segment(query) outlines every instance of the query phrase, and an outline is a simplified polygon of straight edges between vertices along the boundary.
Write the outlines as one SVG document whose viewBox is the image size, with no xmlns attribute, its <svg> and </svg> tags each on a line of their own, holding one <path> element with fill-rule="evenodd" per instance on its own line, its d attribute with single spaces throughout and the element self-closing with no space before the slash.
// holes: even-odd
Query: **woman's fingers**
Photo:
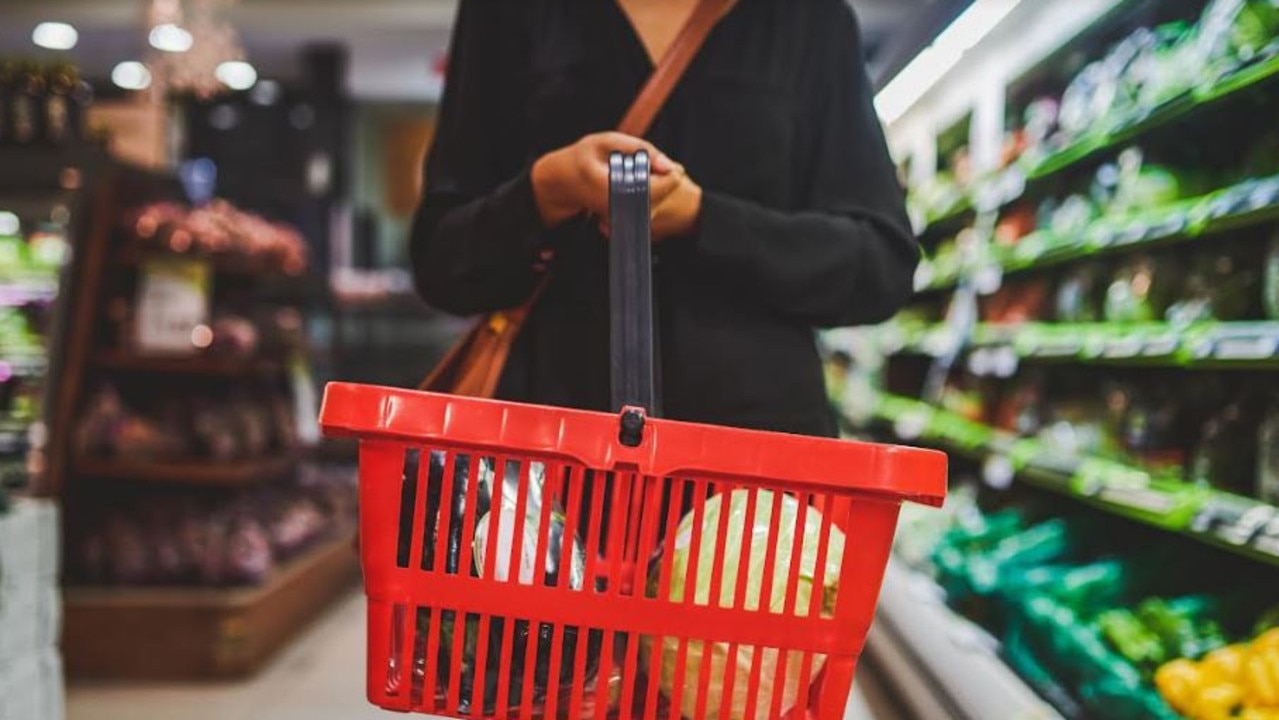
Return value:
<svg viewBox="0 0 1279 720">
<path fill-rule="evenodd" d="M 677 171 L 680 166 L 663 153 L 651 143 L 643 139 L 616 132 L 607 132 L 592 136 L 600 158 L 606 163 L 609 156 L 614 152 L 621 152 L 627 154 L 633 154 L 642 150 L 648 153 L 650 160 L 650 168 L 653 174 L 662 175 Z"/>
<path fill-rule="evenodd" d="M 652 176 L 650 182 L 651 206 L 657 208 L 680 187 L 681 183 L 686 179 L 682 169 L 679 172 Z"/>
</svg>

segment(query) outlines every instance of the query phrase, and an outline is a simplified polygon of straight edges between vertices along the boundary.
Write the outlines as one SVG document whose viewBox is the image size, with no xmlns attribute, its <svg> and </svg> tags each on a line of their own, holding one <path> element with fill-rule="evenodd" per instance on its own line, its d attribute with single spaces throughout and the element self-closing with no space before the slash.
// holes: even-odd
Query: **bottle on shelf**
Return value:
<svg viewBox="0 0 1279 720">
<path fill-rule="evenodd" d="M 31 145 L 41 138 L 44 117 L 43 106 L 46 93 L 46 86 L 44 74 L 37 63 L 28 61 L 17 64 L 15 78 L 11 86 L 10 109 L 10 125 L 9 140 L 11 144 L 22 145 Z"/>
<path fill-rule="evenodd" d="M 80 125 L 81 114 L 78 70 L 73 63 L 61 61 L 50 65 L 47 69 L 45 80 L 47 91 L 42 105 L 43 111 L 44 140 L 48 143 L 56 145 L 63 145 L 81 138 Z"/>
</svg>

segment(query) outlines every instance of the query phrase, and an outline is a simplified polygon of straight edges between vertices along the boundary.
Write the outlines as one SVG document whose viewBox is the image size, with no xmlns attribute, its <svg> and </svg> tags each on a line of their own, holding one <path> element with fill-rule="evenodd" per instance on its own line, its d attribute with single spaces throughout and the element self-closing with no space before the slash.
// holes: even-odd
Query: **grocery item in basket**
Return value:
<svg viewBox="0 0 1279 720">
<path fill-rule="evenodd" d="M 565 558 L 564 509 L 546 497 L 546 467 L 543 463 L 529 462 L 526 470 L 517 462 L 506 462 L 499 479 L 494 458 L 480 458 L 475 478 L 475 526 L 471 544 L 472 568 L 460 568 L 471 459 L 460 455 L 455 460 L 452 496 L 446 509 L 451 514 L 449 538 L 434 537 L 433 547 L 442 540 L 447 543 L 444 573 L 468 572 L 481 578 L 490 572 L 497 580 L 527 585 L 546 584 L 582 590 L 585 576 L 585 548 L 576 534 L 569 543 L 569 557 Z M 425 641 L 433 621 L 440 622 L 440 646 L 437 667 L 437 686 L 447 688 L 454 661 L 460 662 L 460 712 L 490 715 L 505 713 L 506 708 L 496 708 L 501 670 L 499 666 L 506 623 L 512 623 L 512 661 L 506 691 L 510 708 L 521 705 L 526 676 L 532 672 L 533 705 L 541 706 L 549 693 L 561 693 L 571 682 L 576 652 L 586 652 L 587 675 L 593 674 L 598 664 L 599 640 L 593 633 L 586 637 L 575 627 L 564 627 L 561 644 L 562 663 L 559 678 L 549 676 L 554 639 L 551 626 L 501 618 L 491 620 L 483 687 L 484 708 L 472 708 L 477 670 L 479 617 L 471 614 L 459 619 L 456 613 L 433 614 L 425 608 L 417 614 L 418 643 L 414 668 L 419 684 L 425 671 Z M 428 514 L 435 514 L 440 507 L 446 456 L 437 452 L 429 455 Z M 519 520 L 519 493 L 522 473 L 527 472 L 522 528 L 517 539 L 515 531 Z M 536 557 L 543 516 L 548 524 L 544 557 Z M 461 658 L 453 658 L 454 637 L 461 623 L 463 635 Z M 537 643 L 534 667 L 525 667 L 529 643 Z M 490 543 L 496 556 L 489 559 Z"/>
<path fill-rule="evenodd" d="M 816 592 L 822 616 L 834 613 L 845 542 L 843 531 L 830 524 L 824 567 L 816 564 L 822 540 L 823 518 L 818 508 L 808 508 L 801 528 L 799 523 L 800 503 L 790 495 L 781 495 L 777 534 L 770 538 L 770 524 L 777 498 L 771 491 L 757 490 L 751 527 L 746 527 L 751 490 L 740 490 L 710 498 L 704 505 L 699 548 L 692 545 L 695 512 L 685 516 L 678 527 L 672 547 L 661 551 L 670 554 L 670 601 L 680 601 L 691 591 L 694 603 L 709 606 L 716 548 L 722 513 L 727 513 L 725 554 L 716 560 L 722 563 L 721 593 L 713 602 L 719 607 L 732 608 L 739 574 L 746 573 L 745 609 L 758 612 L 765 603 L 773 613 L 783 613 L 797 532 L 801 548 L 794 614 L 808 617 Z M 674 676 L 681 642 L 675 637 L 662 640 L 660 668 L 656 672 L 659 688 L 667 698 L 674 697 L 675 689 L 697 688 L 704 664 L 709 664 L 710 687 L 724 687 L 730 661 L 736 665 L 732 696 L 707 693 L 705 716 L 736 720 L 767 720 L 776 693 L 780 693 L 783 712 L 796 706 L 801 693 L 809 689 L 799 687 L 802 659 L 798 653 L 788 653 L 784 687 L 774 687 L 773 683 L 781 656 L 778 650 L 739 647 L 734 658 L 727 643 L 688 642 L 683 677 Z M 747 682 L 756 653 L 760 653 L 760 679 L 754 715 L 746 716 L 749 693 Z M 687 717 L 695 717 L 698 692 L 680 692 L 682 713 Z M 766 560 L 770 552 L 775 553 L 769 598 L 762 598 Z M 812 677 L 817 675 L 825 663 L 825 655 L 812 656 Z M 650 573 L 649 596 L 657 595 L 659 573 Z M 744 558 L 741 550 L 746 532 L 751 536 L 749 556 Z M 646 637 L 642 657 L 652 657 L 650 642 Z M 689 577 L 694 554 L 698 559 L 696 577 Z"/>
</svg>

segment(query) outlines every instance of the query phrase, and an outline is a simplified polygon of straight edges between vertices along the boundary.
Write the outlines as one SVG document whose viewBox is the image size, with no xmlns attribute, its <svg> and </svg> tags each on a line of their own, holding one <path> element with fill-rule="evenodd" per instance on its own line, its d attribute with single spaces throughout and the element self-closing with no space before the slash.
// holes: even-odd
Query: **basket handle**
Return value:
<svg viewBox="0 0 1279 720">
<path fill-rule="evenodd" d="M 612 403 L 615 410 L 637 409 L 647 412 L 655 410 L 654 349 L 650 199 L 650 160 L 647 152 L 641 151 L 633 155 L 614 153 L 610 156 L 610 333 L 611 339 L 610 368 Z"/>
</svg>

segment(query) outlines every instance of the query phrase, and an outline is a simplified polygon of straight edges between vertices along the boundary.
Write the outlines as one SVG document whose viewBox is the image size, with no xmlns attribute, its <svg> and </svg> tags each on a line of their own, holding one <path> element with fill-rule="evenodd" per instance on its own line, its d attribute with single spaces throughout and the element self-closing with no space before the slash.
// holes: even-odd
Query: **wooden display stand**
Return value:
<svg viewBox="0 0 1279 720">
<path fill-rule="evenodd" d="M 63 644 L 67 670 L 71 677 L 99 679 L 160 680 L 193 680 L 235 678 L 253 673 L 327 608 L 335 597 L 355 586 L 359 567 L 349 532 L 279 569 L 263 586 L 244 589 L 71 589 L 66 592 Z"/>
<path fill-rule="evenodd" d="M 202 385 L 213 383 L 287 383 L 287 365 L 278 358 L 235 359 L 212 356 L 149 356 L 113 347 L 101 332 L 112 287 L 157 251 L 143 250 L 120 236 L 120 222 L 126 210 L 147 201 L 182 198 L 176 179 L 150 171 L 113 164 L 87 185 L 87 218 L 77 238 L 75 269 L 59 391 L 52 412 L 47 493 L 60 497 L 67 510 L 66 547 L 72 547 L 79 523 L 102 511 L 94 499 L 121 489 L 163 485 L 179 491 L 210 493 L 271 483 L 296 471 L 301 452 L 279 449 L 264 457 L 225 462 L 198 457 L 143 463 L 126 457 L 77 456 L 73 438 L 95 378 Z M 337 598 L 356 587 L 358 560 L 352 541 L 354 530 L 347 528 L 325 543 L 274 571 L 263 585 L 249 588 L 67 588 L 65 599 L 63 650 L 70 677 L 158 681 L 232 678 L 253 673 Z M 264 292 L 286 284 L 274 269 L 238 259 L 210 258 L 208 264 L 215 282 L 250 284 Z"/>
</svg>

